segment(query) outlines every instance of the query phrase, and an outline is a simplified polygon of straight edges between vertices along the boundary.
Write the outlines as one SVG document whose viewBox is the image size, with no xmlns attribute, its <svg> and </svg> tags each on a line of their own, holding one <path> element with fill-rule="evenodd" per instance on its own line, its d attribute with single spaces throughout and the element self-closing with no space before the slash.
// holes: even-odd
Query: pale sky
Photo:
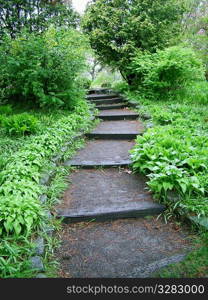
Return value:
<svg viewBox="0 0 208 300">
<path fill-rule="evenodd" d="M 72 0 L 73 7 L 80 13 L 83 13 L 86 7 L 86 4 L 90 1 L 88 0 Z"/>
</svg>

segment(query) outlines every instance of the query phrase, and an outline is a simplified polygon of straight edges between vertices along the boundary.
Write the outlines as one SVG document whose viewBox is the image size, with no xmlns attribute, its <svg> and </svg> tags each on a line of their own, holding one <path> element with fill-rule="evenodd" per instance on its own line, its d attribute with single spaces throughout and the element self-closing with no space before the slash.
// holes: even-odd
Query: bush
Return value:
<svg viewBox="0 0 208 300">
<path fill-rule="evenodd" d="M 75 30 L 56 29 L 51 26 L 45 33 L 41 34 L 29 33 L 23 32 L 19 37 L 13 40 L 7 36 L 0 47 L 0 62 L 1 66 L 0 83 L 0 89 L 4 89 L 4 98 L 20 103 L 24 101 L 37 106 L 64 106 L 68 107 L 74 96 L 74 91 L 77 87 L 74 82 L 77 77 L 85 66 L 85 59 L 84 55 L 86 44 L 85 40 L 79 32 Z"/>
<path fill-rule="evenodd" d="M 111 86 L 112 86 L 110 82 L 104 82 L 106 83 L 102 83 L 101 86 L 103 88 L 111 88 Z"/>
<path fill-rule="evenodd" d="M 88 7 L 82 22 L 83 31 L 89 36 L 90 44 L 99 60 L 104 65 L 108 65 L 111 67 L 119 69 L 130 85 L 134 76 L 134 72 L 128 73 L 126 72 L 132 57 L 139 48 L 142 52 L 146 50 L 152 53 L 157 49 L 163 49 L 177 40 L 181 30 L 181 21 L 183 17 L 184 9 L 183 1 L 169 0 L 136 0 L 132 1 L 126 0 L 96 0 L 91 2 Z"/>
<path fill-rule="evenodd" d="M 136 79 L 134 82 L 134 88 L 140 89 L 145 93 L 150 96 L 159 98 L 163 97 L 167 97 L 168 95 L 180 93 L 185 89 L 193 84 L 193 82 L 205 80 L 204 69 L 201 61 L 191 49 L 178 46 L 174 46 L 176 47 L 171 47 L 164 50 L 161 50 L 154 54 L 147 53 L 143 55 L 140 51 L 138 54 L 133 60 L 130 66 L 131 73 L 133 69 L 136 74 Z"/>
<path fill-rule="evenodd" d="M 188 101 L 193 102 L 195 102 L 201 104 L 208 104 L 208 82 L 206 81 L 199 81 L 201 82 L 196 82 L 187 89 L 186 93 L 186 97 Z"/>
<path fill-rule="evenodd" d="M 80 79 L 80 86 L 86 90 L 88 90 L 90 87 L 92 83 L 92 80 L 88 79 L 90 78 L 83 77 L 81 78 Z"/>
<path fill-rule="evenodd" d="M 2 118 L 1 123 L 2 128 L 4 129 L 7 134 L 11 135 L 15 135 L 19 136 L 31 134 L 36 132 L 38 128 L 38 121 L 36 117 L 27 113 L 23 113 L 21 114 L 20 114 L 9 116 Z"/>
<path fill-rule="evenodd" d="M 0 115 L 8 115 L 12 114 L 13 111 L 11 105 L 3 105 L 1 106 L 0 107 Z"/>
<path fill-rule="evenodd" d="M 128 91 L 129 90 L 129 86 L 126 81 L 118 81 L 112 84 L 114 85 L 112 86 L 113 90 L 115 90 L 117 92 L 123 93 Z"/>
</svg>

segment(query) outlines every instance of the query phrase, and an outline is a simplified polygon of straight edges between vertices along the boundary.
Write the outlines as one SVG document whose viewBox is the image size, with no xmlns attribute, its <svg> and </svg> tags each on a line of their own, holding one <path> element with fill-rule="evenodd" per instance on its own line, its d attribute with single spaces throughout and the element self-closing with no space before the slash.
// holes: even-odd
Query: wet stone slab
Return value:
<svg viewBox="0 0 208 300">
<path fill-rule="evenodd" d="M 138 135 L 143 133 L 144 131 L 144 127 L 141 121 L 129 121 L 125 120 L 123 121 L 104 121 L 99 124 L 95 129 L 90 132 L 92 133 L 87 134 L 88 137 L 95 138 L 110 138 L 110 137 L 119 139 L 119 137 L 123 139 L 124 138 L 125 138 L 129 139 L 134 138 Z"/>
<path fill-rule="evenodd" d="M 133 141 L 117 140 L 92 140 L 87 143 L 83 149 L 79 150 L 75 156 L 72 159 L 65 162 L 65 165 L 79 166 L 86 167 L 91 167 L 104 166 L 102 167 L 111 166 L 120 166 L 127 165 L 131 163 L 129 156 L 129 150 L 132 149 L 135 143 Z"/>
<path fill-rule="evenodd" d="M 62 244 L 57 254 L 58 259 L 61 265 L 60 277 L 87 278 L 139 278 L 150 277 L 153 272 L 172 263 L 180 261 L 184 259 L 186 255 L 191 249 L 190 241 L 188 237 L 188 233 L 177 228 L 172 224 L 165 224 L 160 220 L 152 219 L 129 219 L 98 223 L 92 223 L 66 224 L 63 226 L 62 239 Z"/>
<path fill-rule="evenodd" d="M 138 217 L 157 214 L 161 213 L 164 209 L 163 205 L 153 202 L 151 194 L 146 189 L 145 178 L 140 175 L 129 174 L 130 170 L 120 170 L 112 168 L 108 169 L 96 170 L 98 169 L 84 170 L 84 169 L 75 171 L 70 177 L 71 184 L 69 189 L 65 193 L 63 199 L 58 207 L 56 208 L 58 217 L 64 217 L 64 222 L 73 222 L 96 219 L 97 220 L 104 220 L 129 217 Z"/>
<path fill-rule="evenodd" d="M 104 99 L 114 98 L 118 97 L 118 94 L 106 93 L 108 94 L 93 94 L 87 95 L 87 99 L 91 100 L 95 100 Z"/>
<path fill-rule="evenodd" d="M 109 120 L 109 121 L 112 120 L 135 120 L 140 116 L 135 112 L 126 108 L 124 109 L 119 109 L 105 110 L 101 111 L 97 118 L 99 118 L 106 121 Z"/>
<path fill-rule="evenodd" d="M 95 107 L 99 110 L 108 110 L 121 109 L 126 107 L 127 105 L 127 104 L 123 102 L 123 104 L 121 101 L 120 103 L 114 104 L 106 104 L 98 105 Z"/>
<path fill-rule="evenodd" d="M 118 104 L 124 101 L 123 100 L 122 98 L 109 98 L 107 99 L 92 99 L 91 102 L 96 105 L 107 105 Z"/>
<path fill-rule="evenodd" d="M 127 108 L 123 108 L 125 109 L 117 109 L 107 110 L 103 110 L 99 115 L 99 116 L 103 115 L 101 116 L 107 116 L 112 115 L 110 116 L 114 115 L 112 116 L 123 115 L 137 115 L 137 116 L 139 115 L 135 112 Z"/>
</svg>

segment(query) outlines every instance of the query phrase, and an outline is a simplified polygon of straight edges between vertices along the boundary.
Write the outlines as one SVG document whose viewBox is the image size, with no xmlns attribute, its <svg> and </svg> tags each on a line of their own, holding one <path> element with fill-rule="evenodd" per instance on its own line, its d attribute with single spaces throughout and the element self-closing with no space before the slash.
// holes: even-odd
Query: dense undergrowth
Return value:
<svg viewBox="0 0 208 300">
<path fill-rule="evenodd" d="M 208 153 L 208 117 L 207 113 L 208 97 L 208 83 L 205 81 L 199 81 L 174 93 L 167 93 L 165 98 L 154 100 L 146 94 L 142 94 L 141 91 L 130 90 L 128 86 L 124 83 L 115 85 L 115 89 L 121 91 L 129 101 L 133 102 L 138 105 L 138 111 L 141 116 L 150 116 L 149 120 L 145 121 L 147 129 L 143 136 L 138 136 L 136 140 L 136 144 L 130 152 L 134 172 L 142 173 L 147 176 L 147 182 L 148 188 L 153 194 L 156 200 L 166 205 L 166 210 L 163 216 L 166 221 L 173 219 L 190 223 L 190 217 L 195 217 L 195 220 L 203 220 L 203 224 L 207 224 L 208 212 L 208 163 L 207 159 Z M 184 262 L 169 267 L 154 275 L 156 277 L 178 278 L 185 277 L 190 277 L 194 278 L 207 276 L 207 239 L 207 234 L 205 228 L 198 225 L 194 222 L 192 227 L 195 233 L 197 228 L 196 250 L 188 255 Z"/>
<path fill-rule="evenodd" d="M 141 118 L 149 119 L 145 121 L 146 130 L 143 136 L 138 136 L 136 140 L 136 145 L 130 152 L 134 172 L 142 173 L 146 175 L 148 188 L 153 194 L 155 200 L 165 204 L 166 209 L 163 215 L 166 222 L 173 220 L 182 224 L 186 223 L 191 232 L 194 234 L 193 243 L 195 250 L 190 253 L 183 262 L 169 266 L 152 275 L 154 277 L 177 278 L 192 278 L 207 277 L 208 272 L 207 259 L 208 255 L 207 248 L 208 234 L 207 236 L 208 213 L 208 164 L 207 160 L 208 152 L 208 116 L 207 112 L 208 98 L 208 82 L 205 80 L 197 81 L 193 80 L 192 84 L 187 85 L 185 80 L 182 88 L 175 90 L 166 90 L 160 100 L 158 93 L 154 99 L 154 93 L 142 93 L 141 88 L 135 89 L 131 89 L 126 82 L 118 82 L 114 84 L 114 90 L 119 91 L 128 100 L 137 107 L 138 112 Z"/>
<path fill-rule="evenodd" d="M 66 8 L 62 2 L 61 7 L 64 11 L 56 12 L 57 6 L 51 7 L 51 13 L 56 15 L 60 22 L 59 26 L 49 16 L 45 16 L 45 22 L 41 28 L 24 26 L 20 28 L 15 28 L 15 24 L 20 24 L 19 16 L 13 19 L 15 32 L 9 32 L 5 30 L 2 34 L 0 44 L 0 62 L 1 66 L 0 83 L 0 232 L 0 277 L 33 277 L 37 273 L 32 270 L 29 258 L 35 254 L 34 238 L 42 234 L 47 242 L 44 260 L 46 270 L 52 263 L 49 257 L 53 250 L 54 239 L 50 236 L 50 232 L 57 223 L 48 211 L 54 212 L 54 205 L 65 187 L 64 178 L 68 171 L 64 168 L 55 164 L 55 157 L 60 161 L 69 158 L 82 143 L 80 134 L 87 131 L 93 123 L 91 116 L 93 108 L 89 106 L 85 100 L 86 89 L 85 84 L 86 79 L 84 74 L 87 68 L 86 56 L 89 46 L 86 38 L 74 25 L 67 28 L 60 25 L 66 23 L 66 17 L 70 23 L 70 14 L 73 22 L 75 16 L 70 3 Z M 5 13 L 13 15 L 13 3 L 5 9 Z M 26 18 L 32 24 L 37 15 Z M 49 186 L 45 183 L 50 174 Z M 41 200 L 43 195 L 47 196 L 47 200 Z M 25 6 L 18 10 L 29 8 Z M 63 13 L 68 11 L 69 15 Z"/>
<path fill-rule="evenodd" d="M 82 131 L 86 131 L 92 125 L 90 109 L 84 100 L 79 103 L 73 112 L 58 110 L 43 113 L 37 110 L 32 110 L 26 114 L 38 120 L 38 129 L 33 135 L 17 136 L 8 134 L 3 125 L 1 127 L 1 137 L 0 142 L 1 146 L 0 161 L 0 201 L 1 205 L 0 216 L 0 233 L 1 237 L 0 250 L 0 277 L 30 277 L 34 274 L 30 269 L 29 258 L 34 252 L 32 243 L 32 239 L 38 232 L 42 232 L 53 221 L 47 218 L 46 209 L 51 208 L 52 203 L 54 204 L 57 199 L 52 187 L 48 190 L 49 199 L 47 204 L 41 206 L 40 197 L 42 194 L 47 193 L 46 187 L 41 184 L 41 178 L 43 174 L 53 168 L 52 160 L 55 155 L 60 155 L 61 148 L 67 143 L 72 141 L 70 148 L 70 156 L 75 148 L 81 145 L 77 142 L 72 142 L 74 137 Z M 12 117 L 20 115 L 20 108 L 17 114 L 13 113 Z M 5 113 L 0 114 L 5 116 Z"/>
<path fill-rule="evenodd" d="M 171 100 L 153 102 L 146 100 L 142 101 L 140 97 L 139 102 L 143 107 L 143 111 L 151 115 L 153 124 L 153 128 L 148 129 L 146 133 L 142 136 L 137 138 L 137 144 L 131 152 L 131 156 L 133 161 L 133 169 L 147 175 L 148 179 L 148 185 L 150 189 L 160 201 L 167 203 L 170 210 L 170 216 L 176 212 L 183 215 L 187 215 L 208 216 L 208 189 L 207 180 L 208 176 L 207 149 L 208 143 L 207 128 L 208 130 L 206 104 L 194 103 L 186 100 L 180 101 L 169 99 Z M 135 95 L 128 96 L 132 97 L 136 99 Z"/>
<path fill-rule="evenodd" d="M 117 88 L 126 94 L 127 99 L 132 100 L 140 106 L 139 113 L 150 114 L 152 126 L 145 132 L 143 136 L 137 136 L 136 145 L 131 152 L 134 171 L 142 173 L 147 176 L 149 189 L 153 192 L 156 198 L 160 201 L 167 204 L 170 213 L 165 215 L 169 217 L 175 214 L 186 215 L 192 215 L 200 217 L 208 217 L 208 164 L 207 160 L 208 152 L 208 137 L 207 133 L 208 125 L 207 121 L 208 89 L 208 84 L 205 78 L 205 70 L 201 60 L 198 56 L 192 49 L 181 46 L 177 46 L 158 51 L 154 54 L 138 52 L 137 56 L 133 59 L 130 67 L 135 73 L 135 78 L 134 85 L 130 86 L 123 84 L 118 85 Z"/>
</svg>

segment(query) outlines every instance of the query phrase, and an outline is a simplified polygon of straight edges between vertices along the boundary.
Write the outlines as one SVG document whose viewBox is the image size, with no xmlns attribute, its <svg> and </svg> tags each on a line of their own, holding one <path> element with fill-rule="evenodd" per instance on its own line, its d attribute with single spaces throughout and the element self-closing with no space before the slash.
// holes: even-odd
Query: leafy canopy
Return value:
<svg viewBox="0 0 208 300">
<path fill-rule="evenodd" d="M 48 28 L 48 25 L 52 23 L 57 26 L 61 26 L 76 27 L 78 20 L 78 14 L 73 10 L 72 5 L 70 0 L 6 0 L 0 0 L 0 39 L 7 31 L 13 39 L 21 30 L 25 26 L 31 32 L 41 32 Z"/>
<path fill-rule="evenodd" d="M 125 75 L 125 69 L 137 49 L 148 51 L 154 53 L 158 49 L 163 49 L 172 43 L 174 39 L 180 31 L 180 21 L 184 12 L 182 1 L 176 0 L 117 0 L 98 0 L 89 5 L 82 23 L 83 31 L 89 35 L 91 45 L 98 56 L 101 62 L 120 69 L 122 75 Z"/>
</svg>

